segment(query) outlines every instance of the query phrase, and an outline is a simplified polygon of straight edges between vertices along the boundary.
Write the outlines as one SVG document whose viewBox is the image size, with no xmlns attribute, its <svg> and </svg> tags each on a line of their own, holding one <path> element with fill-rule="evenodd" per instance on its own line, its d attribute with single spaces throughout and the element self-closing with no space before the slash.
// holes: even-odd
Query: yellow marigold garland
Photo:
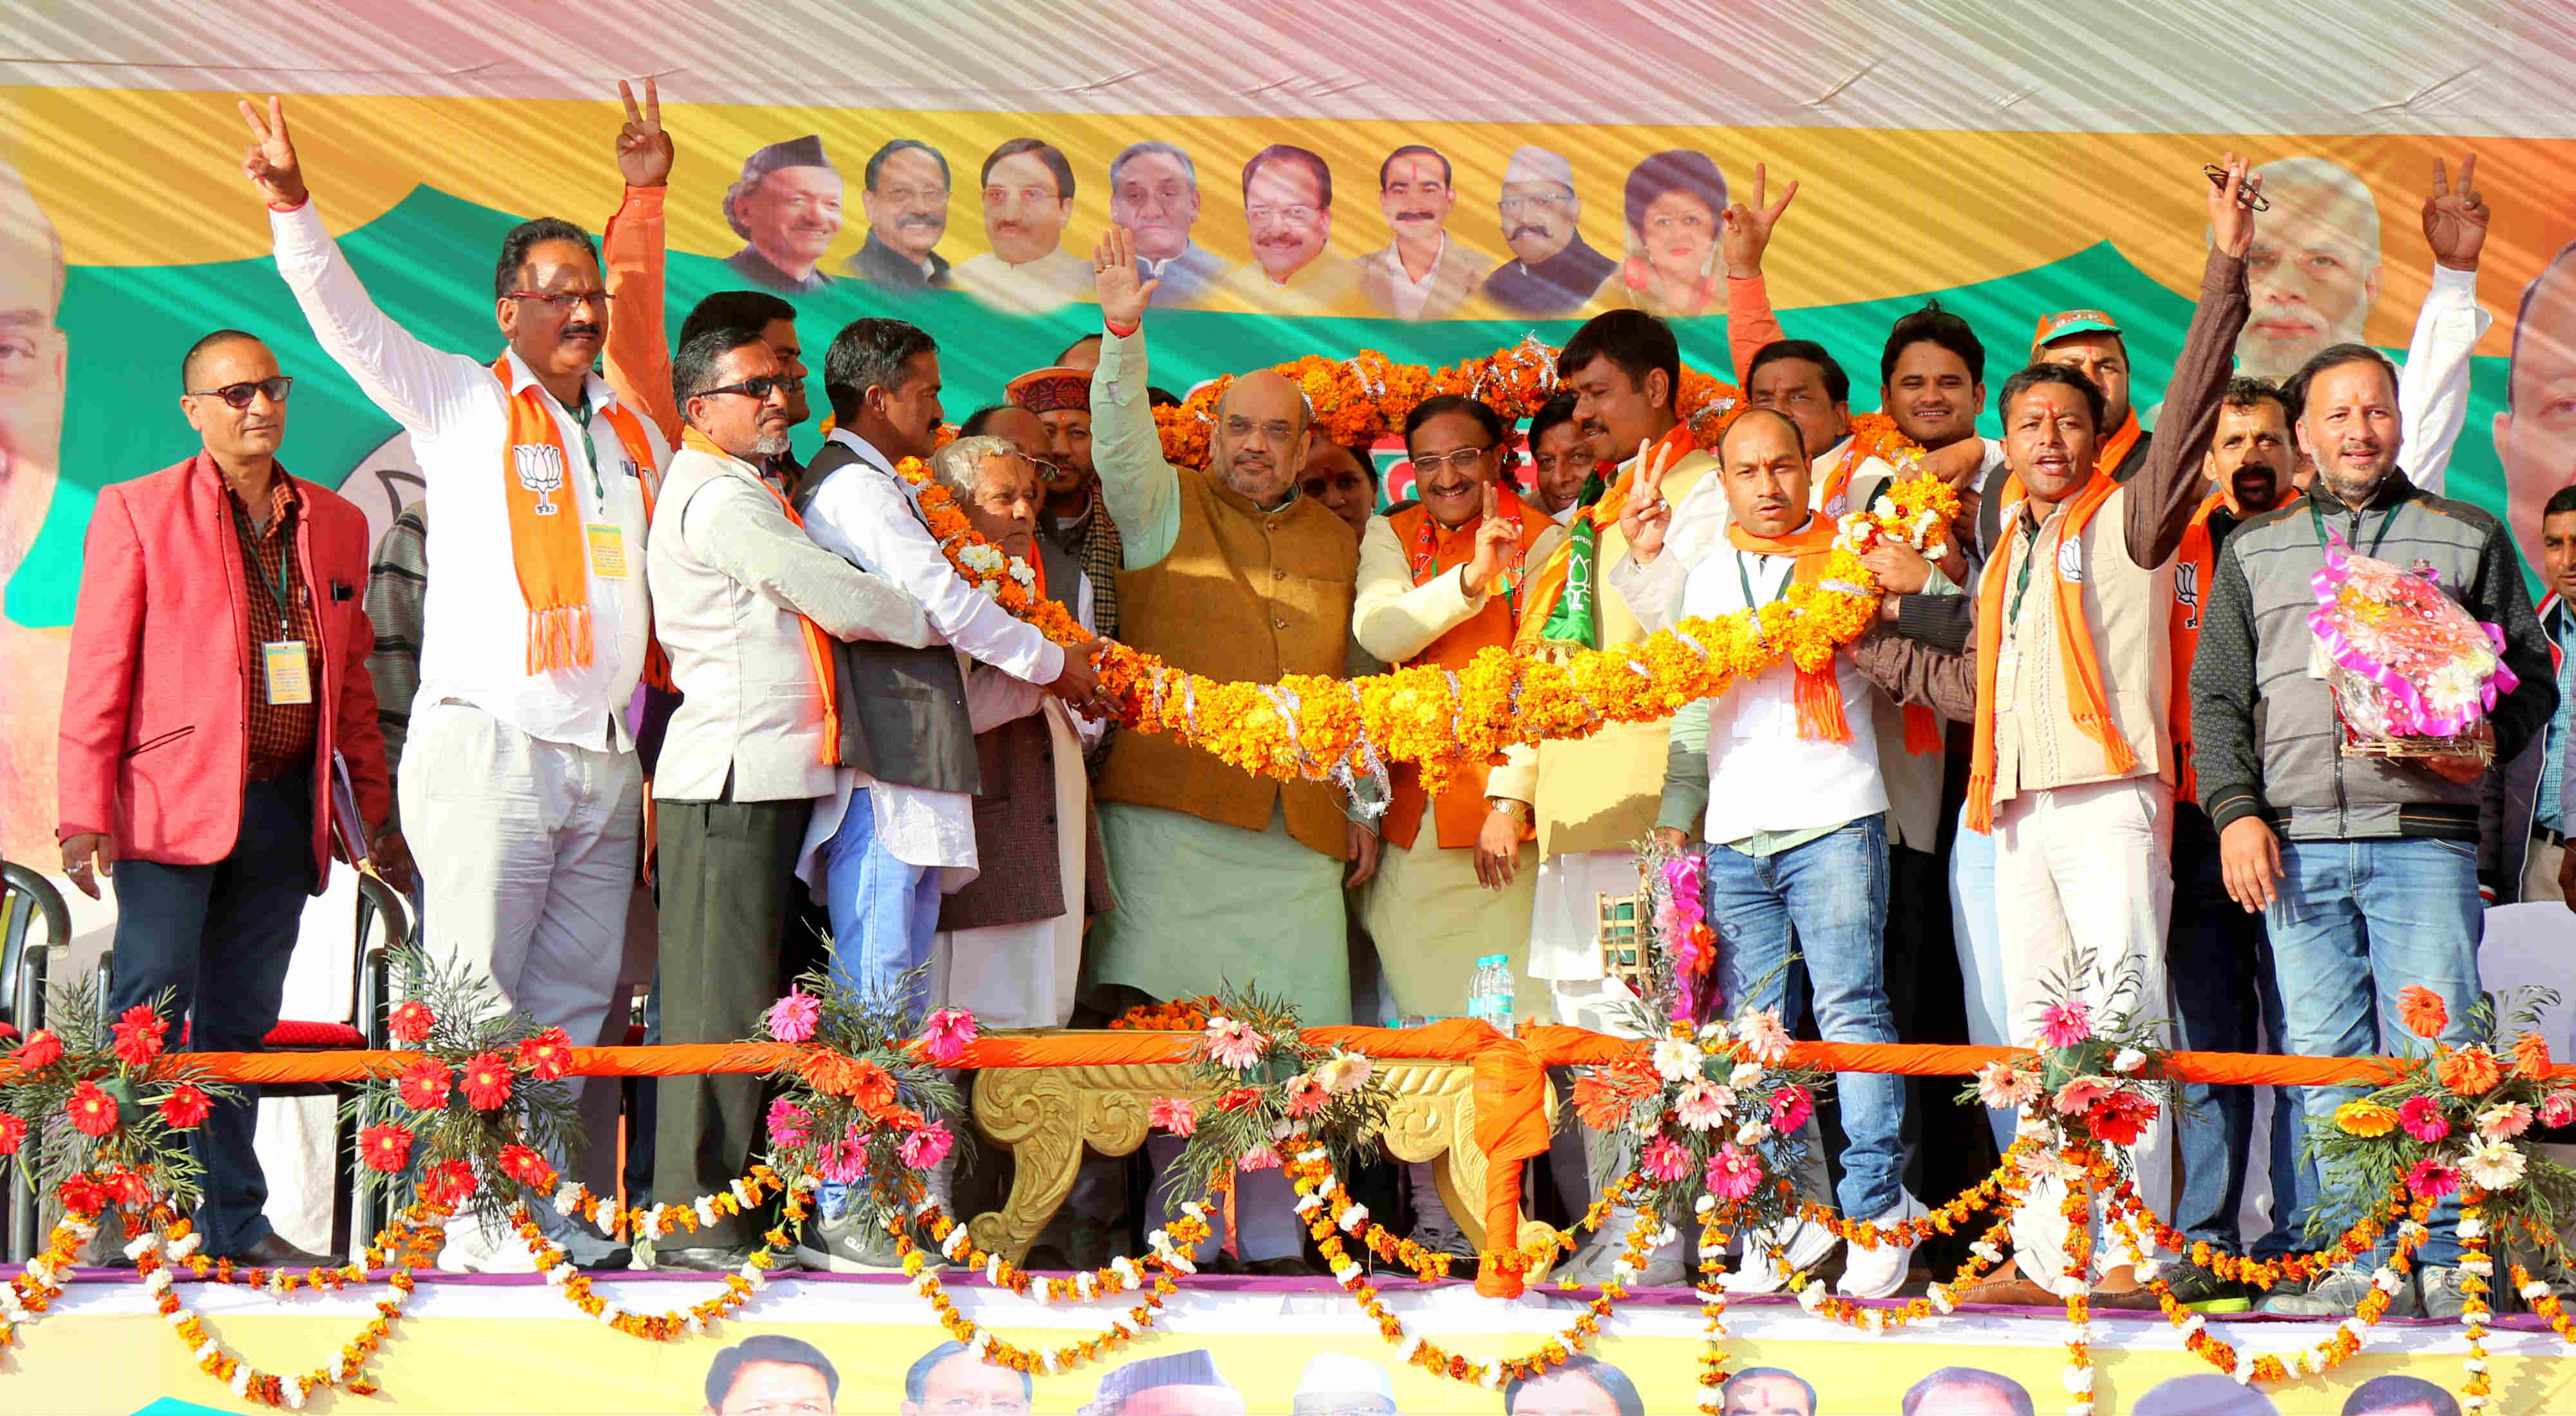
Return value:
<svg viewBox="0 0 2576 1416">
<path fill-rule="evenodd" d="M 2492 1381 L 2484 1343 L 2492 1311 L 2488 1298 L 2493 1270 L 2483 1209 L 2484 1192 L 2472 1186 L 2463 1194 L 2456 1231 L 2463 1250 L 2460 1267 L 2466 1349 L 2463 1361 L 2467 1379 L 2460 1392 L 2463 1413 L 2482 1413 L 2490 1403 Z"/>
<path fill-rule="evenodd" d="M 526 1208 L 515 1209 L 510 1220 L 548 1285 L 558 1287 L 573 1306 L 615 1330 L 651 1342 L 703 1334 L 711 1324 L 731 1316 L 767 1285 L 767 1271 L 775 1266 L 807 1213 L 806 1195 L 820 1180 L 810 1174 L 790 1185 L 781 1185 L 767 1166 L 756 1166 L 752 1173 L 733 1182 L 726 1192 L 699 1199 L 689 1206 L 656 1205 L 652 1212 L 630 1210 L 616 1216 L 622 1224 L 631 1217 L 642 1235 L 657 1238 L 666 1216 L 679 1231 L 693 1232 L 703 1223 L 756 1210 L 773 1191 L 785 1195 L 781 1224 L 763 1233 L 763 1247 L 753 1252 L 739 1271 L 723 1275 L 724 1292 L 699 1303 L 658 1314 L 639 1313 L 614 1306 L 596 1293 L 592 1280 L 572 1265 L 564 1248 L 551 1242 Z M 573 1196 L 589 1199 L 587 1190 L 569 1184 L 556 1198 L 558 1211 L 570 1214 L 580 1209 Z"/>
<path fill-rule="evenodd" d="M 914 1215 L 944 1255 L 969 1272 L 980 1272 L 988 1283 L 1042 1303 L 1084 1302 L 1133 1290 L 1144 1300 L 1125 1312 L 1134 1327 L 1116 1321 L 1098 1336 L 1046 1349 L 1021 1348 L 965 1317 L 947 1293 L 945 1282 L 911 1235 L 912 1226 L 893 1216 L 885 1222 L 914 1290 L 930 1302 L 944 1330 L 985 1363 L 1028 1374 L 1060 1374 L 1102 1359 L 1152 1327 L 1165 1299 L 1179 1291 L 1172 1275 L 1196 1272 L 1188 1254 L 1213 1231 L 1196 1201 L 1183 1203 L 1181 1217 L 1148 1237 L 1153 1253 L 1141 1263 L 1121 1257 L 1107 1267 L 1067 1277 L 1040 1279 L 1017 1268 L 1002 1256 L 974 1246 L 965 1227 L 942 1213 L 934 1203 L 920 1202 Z"/>
</svg>

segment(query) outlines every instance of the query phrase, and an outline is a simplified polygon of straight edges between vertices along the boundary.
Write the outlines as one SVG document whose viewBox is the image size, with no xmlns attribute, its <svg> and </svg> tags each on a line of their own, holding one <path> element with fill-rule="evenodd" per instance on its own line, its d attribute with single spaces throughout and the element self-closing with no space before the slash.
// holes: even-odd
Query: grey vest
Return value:
<svg viewBox="0 0 2576 1416">
<path fill-rule="evenodd" d="M 956 650 L 945 645 L 912 648 L 872 641 L 834 641 L 840 725 L 839 762 L 885 782 L 929 790 L 974 794 L 980 789 L 977 755 Z M 885 476 L 839 442 L 828 442 L 807 468 L 798 508 L 802 514 L 822 485 L 834 476 Z"/>
</svg>

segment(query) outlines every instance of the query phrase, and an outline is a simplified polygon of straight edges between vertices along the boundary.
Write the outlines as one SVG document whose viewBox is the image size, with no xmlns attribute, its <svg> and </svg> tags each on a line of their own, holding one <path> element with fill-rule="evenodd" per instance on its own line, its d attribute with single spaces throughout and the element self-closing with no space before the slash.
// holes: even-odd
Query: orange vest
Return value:
<svg viewBox="0 0 2576 1416">
<path fill-rule="evenodd" d="M 1382 837 L 1408 850 L 1413 848 L 1427 804 L 1431 811 L 1439 848 L 1461 849 L 1475 846 L 1489 810 L 1484 792 L 1487 764 L 1480 765 L 1435 801 L 1429 798 L 1416 765 L 1398 761 L 1390 772 L 1391 802 L 1381 824 Z M 1508 596 L 1497 592 L 1473 616 L 1452 628 L 1407 665 L 1432 665 L 1455 671 L 1464 668 L 1480 650 L 1490 647 L 1508 649 L 1513 642 L 1514 612 Z M 1433 525 L 1434 554 L 1430 564 L 1414 566 L 1414 584 L 1421 585 L 1441 574 L 1450 574 L 1473 557 L 1481 517 L 1453 530 Z M 1521 525 L 1520 545 L 1524 562 L 1541 536 L 1556 524 L 1505 487 L 1499 492 L 1508 508 L 1518 508 Z M 1397 543 L 1411 552 L 1427 518 L 1427 511 L 1417 504 L 1388 516 Z M 1531 839 L 1534 833 L 1524 828 L 1522 839 Z"/>
</svg>

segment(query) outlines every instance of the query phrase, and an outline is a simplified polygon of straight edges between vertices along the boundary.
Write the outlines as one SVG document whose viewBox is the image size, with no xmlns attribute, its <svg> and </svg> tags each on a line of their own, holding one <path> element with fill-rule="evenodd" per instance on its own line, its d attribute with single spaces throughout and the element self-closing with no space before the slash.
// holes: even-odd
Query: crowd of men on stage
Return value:
<svg viewBox="0 0 2576 1416">
<path fill-rule="evenodd" d="M 1295 384 L 1269 371 L 1238 376 L 1217 406 L 1204 470 L 1164 460 L 1144 330 L 1158 285 L 1125 228 L 1112 227 L 1089 263 L 1102 328 L 998 390 L 944 388 L 935 334 L 893 318 L 853 320 L 816 356 L 791 304 L 771 292 L 718 292 L 663 335 L 663 201 L 675 150 L 647 96 L 616 144 L 626 192 L 601 241 L 553 217 L 512 228 L 494 267 L 497 359 L 433 350 L 382 313 L 323 224 L 278 104 L 248 106 L 244 172 L 269 206 L 277 266 L 324 351 L 409 433 L 426 490 L 372 552 L 358 511 L 284 468 L 290 370 L 254 332 L 219 330 L 186 353 L 181 404 L 203 448 L 166 470 L 104 488 L 90 528 L 61 734 L 63 863 L 80 888 L 118 893 L 110 1015 L 173 990 L 199 1050 L 255 1049 L 275 1021 L 298 915 L 350 831 L 397 886 L 419 885 L 423 939 L 582 1043 L 623 1034 L 640 926 L 664 1042 L 743 1038 L 801 964 L 802 918 L 827 917 L 831 976 L 866 991 L 925 969 L 922 1005 L 972 1008 L 987 1028 L 1066 1026 L 1256 980 L 1317 1024 L 1458 1015 L 1483 956 L 1508 956 L 1519 1016 L 1632 1032 L 1642 1017 L 1598 947 L 1600 897 L 1633 895 L 1643 837 L 1698 854 L 1726 1006 L 1781 1006 L 1832 1042 L 1920 1041 L 1946 991 L 1976 1043 L 2028 1043 L 2056 979 L 2107 1010 L 2120 980 L 2183 1048 L 2352 1055 L 2388 1050 L 2397 987 L 2431 986 L 2466 1028 L 2487 902 L 2576 899 L 2565 830 L 2576 488 L 2546 503 L 2542 607 L 2498 518 L 2441 494 L 2465 400 L 2485 202 L 2438 169 L 2423 211 L 2433 290 L 2404 369 L 2363 344 L 2326 347 L 2280 385 L 2234 373 L 2262 180 L 2231 155 L 2208 186 L 2209 246 L 2196 310 L 2152 434 L 2141 427 L 2119 311 L 2051 312 L 1992 381 L 1978 333 L 1934 302 L 1895 321 L 1879 354 L 1879 402 L 1965 507 L 1933 554 L 1873 549 L 1882 621 L 1823 672 L 1779 666 L 1673 718 L 1515 750 L 1436 798 L 1404 767 L 1378 816 L 1324 784 L 1251 777 L 1165 735 L 1116 730 L 1090 654 L 1013 617 L 948 563 L 897 465 L 913 457 L 1086 628 L 1212 678 L 1255 682 L 1635 641 L 1679 620 L 1758 608 L 1815 575 L 1835 527 L 1897 474 L 1854 435 L 1846 363 L 1773 317 L 1760 262 L 1791 200 L 1730 205 L 1720 240 L 1733 372 L 1749 407 L 1709 450 L 1677 419 L 1678 345 L 1656 314 L 1613 309 L 1575 331 L 1528 429 L 1470 397 L 1428 399 L 1404 423 L 1417 496 L 1379 511 L 1371 454 L 1325 441 Z M 2478 620 L 2498 625 L 2514 676 L 2467 754 L 2411 760 L 2345 754 L 2331 690 L 2310 668 L 2312 577 L 2333 545 L 2432 573 Z M 2351 1204 L 2297 1158 L 2294 1125 L 2343 1099 L 2321 1088 L 2275 1109 L 2272 1232 L 2240 1233 L 2253 1089 L 2197 1086 L 2131 1150 L 2145 1193 L 2193 1240 L 2268 1256 Z M 1893 1076 L 1840 1076 L 1836 1143 L 1806 1182 L 1858 1220 L 1919 1216 L 1926 1101 Z M 662 1080 L 648 1191 L 670 1201 L 721 1191 L 765 1147 L 758 1077 Z M 205 1127 L 207 1251 L 256 1263 L 310 1262 L 269 1228 L 246 1100 Z M 1149 1194 L 1094 1156 L 1035 1263 L 1102 1264 L 1162 1202 L 1178 1137 L 1154 1137 Z M 645 1252 L 547 1214 L 578 1261 L 717 1271 L 739 1266 L 766 1220 L 729 1218 Z M 1243 1176 L 1229 1261 L 1258 1274 L 1305 1271 L 1285 1178 Z M 2051 1302 L 2069 1236 L 2043 1184 L 2006 1267 L 1969 1300 Z M 829 1203 L 798 1245 L 812 1267 L 890 1266 L 886 1236 Z M 2462 1273 L 2450 1225 L 2437 1224 L 2402 1303 L 2457 1314 Z M 2282 1313 L 2349 1314 L 2369 1285 L 2367 1262 L 2264 1300 Z M 1550 1158 L 1557 1189 L 1577 1201 L 1616 1155 L 1578 1126 Z M 512 1235 L 459 1225 L 442 1262 L 473 1270 L 528 1266 Z M 1908 1281 L 1907 1250 L 1841 1255 L 1841 1290 L 1880 1298 Z M 2096 1245 L 2096 1303 L 2154 1306 L 2134 1254 Z M 1424 1242 L 1466 1247 L 1419 1166 L 1406 1184 Z M 2167 1272 L 2188 1302 L 2243 1307 L 2246 1292 L 2187 1263 Z M 1831 1261 L 1831 1236 L 1799 1224 L 1771 1238 L 1792 1269 Z M 1628 1225 L 1614 1220 L 1571 1272 L 1604 1279 Z M 1758 1293 L 1787 1280 L 1762 1244 L 1728 1281 Z M 822 452 L 800 465 L 788 434 L 825 410 Z M 1681 1281 L 1679 1246 L 1655 1255 L 1649 1281 Z M 360 822 L 332 820 L 335 762 Z"/>
</svg>

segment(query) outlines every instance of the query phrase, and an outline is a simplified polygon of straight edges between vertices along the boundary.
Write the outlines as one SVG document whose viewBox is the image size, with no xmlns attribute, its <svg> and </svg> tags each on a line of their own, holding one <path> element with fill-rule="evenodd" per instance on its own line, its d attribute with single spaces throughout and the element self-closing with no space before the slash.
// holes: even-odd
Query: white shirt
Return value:
<svg viewBox="0 0 2576 1416">
<path fill-rule="evenodd" d="M 1432 284 L 1439 272 L 1441 260 L 1445 257 L 1446 237 L 1444 230 L 1432 261 L 1418 282 L 1407 274 L 1399 246 L 1391 245 L 1379 253 L 1388 272 L 1390 297 L 1397 317 L 1406 320 L 1419 320 L 1430 296 Z"/>
<path fill-rule="evenodd" d="M 923 607 L 937 640 L 960 651 L 962 671 L 971 657 L 1033 683 L 1049 683 L 1062 672 L 1063 650 L 957 575 L 919 515 L 910 486 L 897 475 L 885 455 L 845 428 L 829 435 L 857 455 L 862 465 L 825 478 L 804 514 L 807 533 L 817 544 L 896 584 Z M 942 886 L 952 892 L 973 880 L 977 868 L 970 796 L 879 781 L 851 767 L 837 768 L 834 794 L 816 805 L 798 870 L 812 884 L 812 856 L 838 829 L 853 792 L 866 789 L 875 817 L 877 838 L 894 858 L 912 866 L 948 868 Z"/>
<path fill-rule="evenodd" d="M 2400 376 L 2401 462 L 2410 480 L 2427 492 L 2445 496 L 2448 463 L 2466 420 L 2471 354 L 2492 323 L 2492 316 L 2476 303 L 2476 272 L 2456 270 L 2436 262 Z"/>
<path fill-rule="evenodd" d="M 536 381 L 514 352 L 507 355 L 508 389 L 483 360 L 430 348 L 379 311 L 309 201 L 294 212 L 270 212 L 276 262 L 324 350 L 410 434 L 429 500 L 436 505 L 426 552 L 437 569 L 426 590 L 418 704 L 456 699 L 538 739 L 629 752 L 634 744 L 625 716 L 645 661 L 649 624 L 643 475 L 658 477 L 671 452 L 650 417 L 639 417 L 655 465 L 638 469 L 603 411 L 619 402 L 597 374 L 587 375 L 584 394 L 593 469 L 572 471 L 554 496 L 586 526 L 610 526 L 622 540 L 625 575 L 605 576 L 593 561 L 588 577 L 594 660 L 586 667 L 527 673 L 526 604 L 517 579 L 502 478 L 511 399 Z M 542 396 L 565 449 L 578 463 L 585 431 L 550 394 Z"/>
</svg>

